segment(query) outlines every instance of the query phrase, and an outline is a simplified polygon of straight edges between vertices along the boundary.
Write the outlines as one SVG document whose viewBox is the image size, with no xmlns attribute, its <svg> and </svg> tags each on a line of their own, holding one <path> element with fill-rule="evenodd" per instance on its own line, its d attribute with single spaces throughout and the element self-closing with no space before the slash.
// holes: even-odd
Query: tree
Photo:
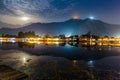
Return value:
<svg viewBox="0 0 120 80">
<path fill-rule="evenodd" d="M 0 33 L 0 37 L 2 37 L 2 33 Z"/>
<path fill-rule="evenodd" d="M 50 36 L 51 35 L 47 34 L 46 33 L 45 38 L 50 38 Z"/>
<path fill-rule="evenodd" d="M 91 36 L 91 32 L 90 31 L 85 35 L 90 38 Z"/>
<path fill-rule="evenodd" d="M 35 32 L 33 31 L 29 31 L 24 33 L 24 32 L 21 31 L 18 33 L 18 37 L 22 38 L 29 37 L 35 37 Z"/>
<path fill-rule="evenodd" d="M 18 34 L 18 37 L 23 38 L 24 36 L 24 34 L 21 30 Z"/>
<path fill-rule="evenodd" d="M 104 38 L 109 38 L 109 36 L 105 35 Z"/>
<path fill-rule="evenodd" d="M 62 39 L 65 39 L 65 34 L 63 34 L 61 35 L 58 36 Z"/>
</svg>

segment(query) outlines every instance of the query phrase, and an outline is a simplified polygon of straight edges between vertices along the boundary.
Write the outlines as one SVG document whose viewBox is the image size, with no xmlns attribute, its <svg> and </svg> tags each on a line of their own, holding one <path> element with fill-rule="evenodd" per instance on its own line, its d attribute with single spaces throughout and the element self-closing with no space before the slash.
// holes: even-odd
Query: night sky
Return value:
<svg viewBox="0 0 120 80">
<path fill-rule="evenodd" d="M 3 22 L 11 24 L 24 25 L 22 24 L 37 22 L 45 22 L 43 23 L 50 22 L 58 22 L 67 20 L 73 17 L 73 16 L 77 16 L 81 19 L 88 18 L 86 17 L 91 17 L 91 16 L 95 18 L 109 23 L 116 24 L 120 24 L 120 0 L 0 0 L 0 20 Z"/>
</svg>

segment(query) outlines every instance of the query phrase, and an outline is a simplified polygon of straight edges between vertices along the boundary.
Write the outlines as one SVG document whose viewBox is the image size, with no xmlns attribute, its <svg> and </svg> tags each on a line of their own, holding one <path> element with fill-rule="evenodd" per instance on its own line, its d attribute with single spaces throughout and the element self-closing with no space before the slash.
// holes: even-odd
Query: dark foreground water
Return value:
<svg viewBox="0 0 120 80">
<path fill-rule="evenodd" d="M 59 44 L 58 43 L 54 44 L 36 44 L 18 43 L 1 43 L 0 50 L 0 65 L 6 65 L 23 72 L 29 75 L 29 80 L 77 80 L 81 79 L 86 80 L 120 80 L 120 47 L 102 46 L 89 46 L 82 45 L 78 43 L 68 44 L 63 43 Z M 83 79 L 82 77 L 83 75 Z"/>
</svg>

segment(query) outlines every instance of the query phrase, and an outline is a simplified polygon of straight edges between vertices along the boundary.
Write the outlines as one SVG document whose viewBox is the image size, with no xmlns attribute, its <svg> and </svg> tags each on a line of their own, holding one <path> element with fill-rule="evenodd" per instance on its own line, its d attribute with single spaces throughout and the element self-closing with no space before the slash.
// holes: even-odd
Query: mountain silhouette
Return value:
<svg viewBox="0 0 120 80">
<path fill-rule="evenodd" d="M 0 31 L 1 33 L 6 34 L 16 34 L 21 31 L 25 32 L 28 31 L 33 31 L 37 34 L 40 35 L 44 34 L 57 35 L 64 34 L 69 35 L 67 34 L 75 35 L 79 35 L 84 34 L 90 31 L 91 32 L 94 34 L 100 35 L 101 36 L 105 35 L 112 36 L 116 36 L 120 34 L 119 31 L 120 33 L 120 25 L 110 24 L 104 22 L 99 20 L 93 20 L 86 18 L 88 19 L 71 19 L 63 22 L 59 22 L 45 23 L 33 23 L 26 26 L 24 26 L 20 28 L 1 28 Z M 1 26 L 1 23 L 0 26 L 0 27 L 5 27 L 3 25 Z"/>
</svg>

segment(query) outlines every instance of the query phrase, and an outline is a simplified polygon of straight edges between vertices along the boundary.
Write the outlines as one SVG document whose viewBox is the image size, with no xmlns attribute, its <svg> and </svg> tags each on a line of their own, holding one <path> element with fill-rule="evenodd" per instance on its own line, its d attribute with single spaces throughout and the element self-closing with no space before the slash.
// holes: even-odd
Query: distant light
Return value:
<svg viewBox="0 0 120 80">
<path fill-rule="evenodd" d="M 56 42 L 54 43 L 58 45 L 59 43 L 60 42 Z"/>
<path fill-rule="evenodd" d="M 89 19 L 94 20 L 96 18 L 94 16 L 90 16 Z"/>
<path fill-rule="evenodd" d="M 26 57 L 23 57 L 22 62 L 23 60 L 23 65 L 25 65 L 26 61 Z"/>
<path fill-rule="evenodd" d="M 20 18 L 22 21 L 27 21 L 31 18 L 24 16 Z"/>
<path fill-rule="evenodd" d="M 90 64 L 93 64 L 93 61 L 91 60 L 87 62 Z"/>
<path fill-rule="evenodd" d="M 12 42 L 13 43 L 15 43 L 14 39 Z"/>
<path fill-rule="evenodd" d="M 10 40 L 9 41 L 13 43 L 15 43 L 15 41 L 16 43 L 15 38 L 10 38 Z"/>
<path fill-rule="evenodd" d="M 73 64 L 75 64 L 76 65 L 78 61 L 77 60 L 73 60 Z"/>
<path fill-rule="evenodd" d="M 57 41 L 60 39 L 58 38 L 54 39 Z"/>
<path fill-rule="evenodd" d="M 26 57 L 23 57 L 23 62 L 26 62 Z"/>
<path fill-rule="evenodd" d="M 2 42 L 3 38 L 0 38 L 0 42 Z"/>
<path fill-rule="evenodd" d="M 65 33 L 67 34 L 64 36 L 69 37 L 71 36 L 71 33 Z"/>
<path fill-rule="evenodd" d="M 94 62 L 95 61 L 91 60 L 89 61 L 88 62 L 88 66 L 90 67 L 94 67 Z"/>
<path fill-rule="evenodd" d="M 79 17 L 75 15 L 74 17 L 73 15 L 73 19 L 79 19 Z"/>
</svg>

